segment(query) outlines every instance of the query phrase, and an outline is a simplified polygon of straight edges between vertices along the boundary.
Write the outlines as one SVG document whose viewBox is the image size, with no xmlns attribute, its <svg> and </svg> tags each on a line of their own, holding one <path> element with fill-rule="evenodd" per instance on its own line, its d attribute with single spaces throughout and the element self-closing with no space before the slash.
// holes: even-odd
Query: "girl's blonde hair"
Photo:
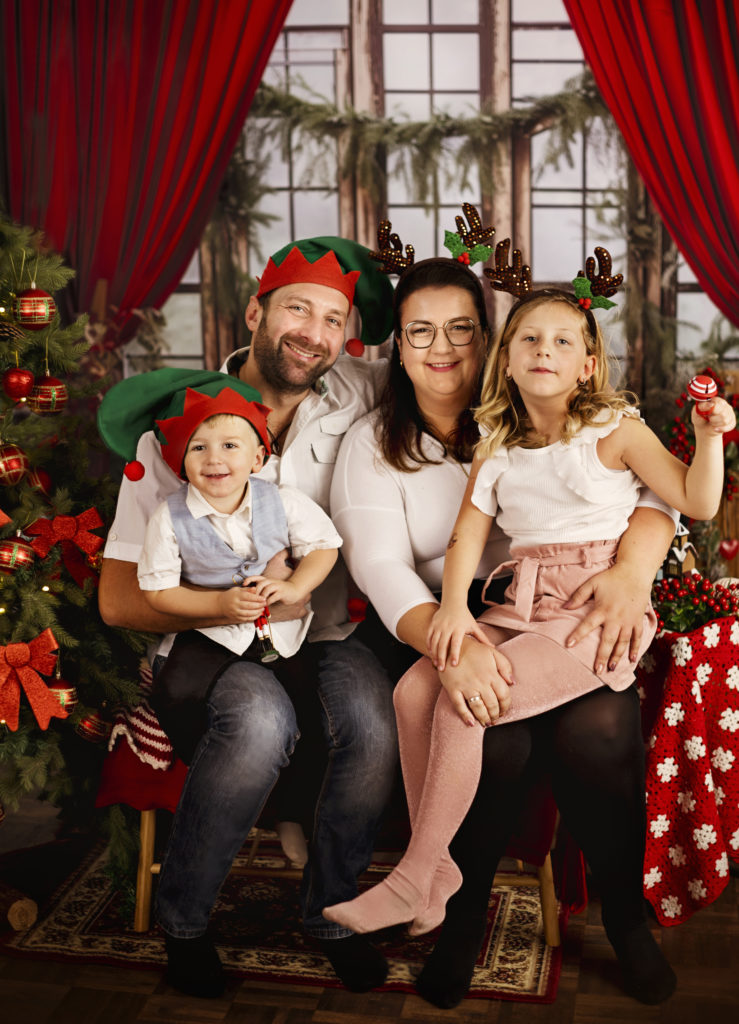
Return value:
<svg viewBox="0 0 739 1024">
<path fill-rule="evenodd" d="M 474 411 L 474 418 L 485 433 L 478 443 L 475 453 L 488 458 L 501 446 L 543 447 L 548 441 L 534 432 L 525 407 L 514 381 L 506 377 L 509 344 L 526 312 L 545 304 L 555 302 L 565 303 L 580 314 L 584 341 L 588 356 L 595 356 L 595 370 L 584 386 L 580 386 L 570 400 L 562 434 L 562 441 L 568 443 L 581 427 L 604 421 L 600 417 L 604 410 L 610 411 L 612 419 L 620 410 L 632 409 L 637 397 L 630 392 L 614 390 L 610 383 L 609 360 L 601 330 L 591 311 L 581 308 L 573 295 L 557 289 L 543 289 L 531 293 L 513 306 L 504 325 L 496 337 L 484 370 L 480 404 Z"/>
</svg>

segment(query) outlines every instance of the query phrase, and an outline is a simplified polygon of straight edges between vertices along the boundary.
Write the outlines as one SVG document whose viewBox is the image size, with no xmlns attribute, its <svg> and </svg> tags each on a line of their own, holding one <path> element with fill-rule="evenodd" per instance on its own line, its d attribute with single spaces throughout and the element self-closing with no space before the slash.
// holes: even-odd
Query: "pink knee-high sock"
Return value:
<svg viewBox="0 0 739 1024">
<path fill-rule="evenodd" d="M 479 781 L 483 729 L 478 725 L 470 727 L 459 718 L 438 680 L 438 675 L 428 659 L 423 658 L 411 668 L 397 686 L 395 700 L 402 769 L 413 833 L 406 854 L 387 878 L 372 889 L 353 900 L 324 909 L 324 916 L 357 932 L 368 932 L 406 921 L 414 920 L 414 935 L 429 930 L 442 920 L 446 901 L 461 884 L 461 875 L 448 853 L 448 846 L 472 802 Z"/>
</svg>

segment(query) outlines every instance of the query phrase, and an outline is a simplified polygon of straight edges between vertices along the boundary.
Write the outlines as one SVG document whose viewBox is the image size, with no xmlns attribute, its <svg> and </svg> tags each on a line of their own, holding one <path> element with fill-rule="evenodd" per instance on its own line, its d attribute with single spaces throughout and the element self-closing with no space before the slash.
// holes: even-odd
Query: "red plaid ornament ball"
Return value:
<svg viewBox="0 0 739 1024">
<path fill-rule="evenodd" d="M 45 376 L 37 379 L 27 399 L 28 405 L 34 412 L 44 414 L 53 414 L 61 412 L 68 401 L 69 395 L 67 387 L 62 381 L 50 376 Z"/>
<path fill-rule="evenodd" d="M 109 737 L 112 730 L 112 723 L 103 718 L 98 711 L 92 711 L 83 717 L 77 724 L 75 728 L 76 733 L 89 742 L 96 743 L 101 742 Z"/>
<path fill-rule="evenodd" d="M 0 444 L 0 482 L 9 485 L 18 484 L 28 471 L 30 463 L 27 455 L 21 448 L 13 443 Z"/>
<path fill-rule="evenodd" d="M 30 566 L 34 562 L 35 554 L 30 544 L 19 537 L 0 540 L 0 573 L 7 576 L 12 575 L 20 569 Z"/>
<path fill-rule="evenodd" d="M 14 298 L 12 307 L 14 316 L 18 323 L 28 330 L 40 330 L 49 325 L 56 314 L 56 305 L 52 296 L 41 289 L 31 288 L 20 293 Z"/>
</svg>

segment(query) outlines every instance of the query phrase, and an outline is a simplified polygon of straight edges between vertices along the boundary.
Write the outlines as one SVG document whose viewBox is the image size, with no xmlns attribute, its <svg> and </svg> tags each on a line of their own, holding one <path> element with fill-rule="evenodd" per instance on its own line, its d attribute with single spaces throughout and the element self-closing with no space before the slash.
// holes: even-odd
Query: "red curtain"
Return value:
<svg viewBox="0 0 739 1024">
<path fill-rule="evenodd" d="M 667 228 L 708 296 L 733 323 L 739 325 L 739 24 L 739 0 L 563 0 L 602 95 L 621 130 L 635 164 Z"/>
<path fill-rule="evenodd" d="M 181 278 L 199 242 L 252 99 L 292 0 L 4 0 L 0 9 L 0 23 L 5 53 L 0 65 L 0 185 L 7 212 L 16 221 L 43 230 L 50 247 L 62 252 L 77 274 L 68 297 L 68 314 L 90 310 L 97 281 L 107 282 L 107 302 L 119 308 L 122 321 L 130 308 L 161 305 Z"/>
</svg>

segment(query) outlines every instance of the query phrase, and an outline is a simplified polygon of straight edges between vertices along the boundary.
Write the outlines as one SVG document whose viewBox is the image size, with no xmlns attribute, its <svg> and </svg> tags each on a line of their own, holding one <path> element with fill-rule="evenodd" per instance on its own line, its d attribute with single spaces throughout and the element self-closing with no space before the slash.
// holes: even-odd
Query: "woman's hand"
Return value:
<svg viewBox="0 0 739 1024">
<path fill-rule="evenodd" d="M 566 603 L 565 608 L 579 608 L 592 598 L 594 606 L 568 638 L 566 647 L 572 647 L 595 629 L 601 628 L 601 635 L 594 666 L 595 674 L 601 674 L 607 665 L 610 671 L 614 669 L 627 649 L 629 658 L 633 663 L 637 661 L 643 631 L 644 615 L 650 601 L 651 581 L 646 581 L 642 571 L 633 571 L 629 565 L 617 563 L 610 568 L 592 577 L 580 586 Z"/>
<path fill-rule="evenodd" d="M 442 604 L 434 615 L 429 627 L 426 642 L 429 656 L 439 672 L 443 671 L 448 664 L 453 667 L 458 665 L 461 648 L 465 636 L 470 636 L 486 646 L 492 646 L 486 635 L 466 606 L 457 608 L 449 608 Z"/>
<path fill-rule="evenodd" d="M 513 682 L 510 663 L 506 657 L 487 640 L 483 643 L 466 636 L 462 642 L 459 664 L 455 666 L 449 665 L 439 672 L 439 676 L 453 706 L 464 722 L 471 726 L 478 723 L 485 727 L 491 725 L 510 705 L 509 685 Z"/>
</svg>

